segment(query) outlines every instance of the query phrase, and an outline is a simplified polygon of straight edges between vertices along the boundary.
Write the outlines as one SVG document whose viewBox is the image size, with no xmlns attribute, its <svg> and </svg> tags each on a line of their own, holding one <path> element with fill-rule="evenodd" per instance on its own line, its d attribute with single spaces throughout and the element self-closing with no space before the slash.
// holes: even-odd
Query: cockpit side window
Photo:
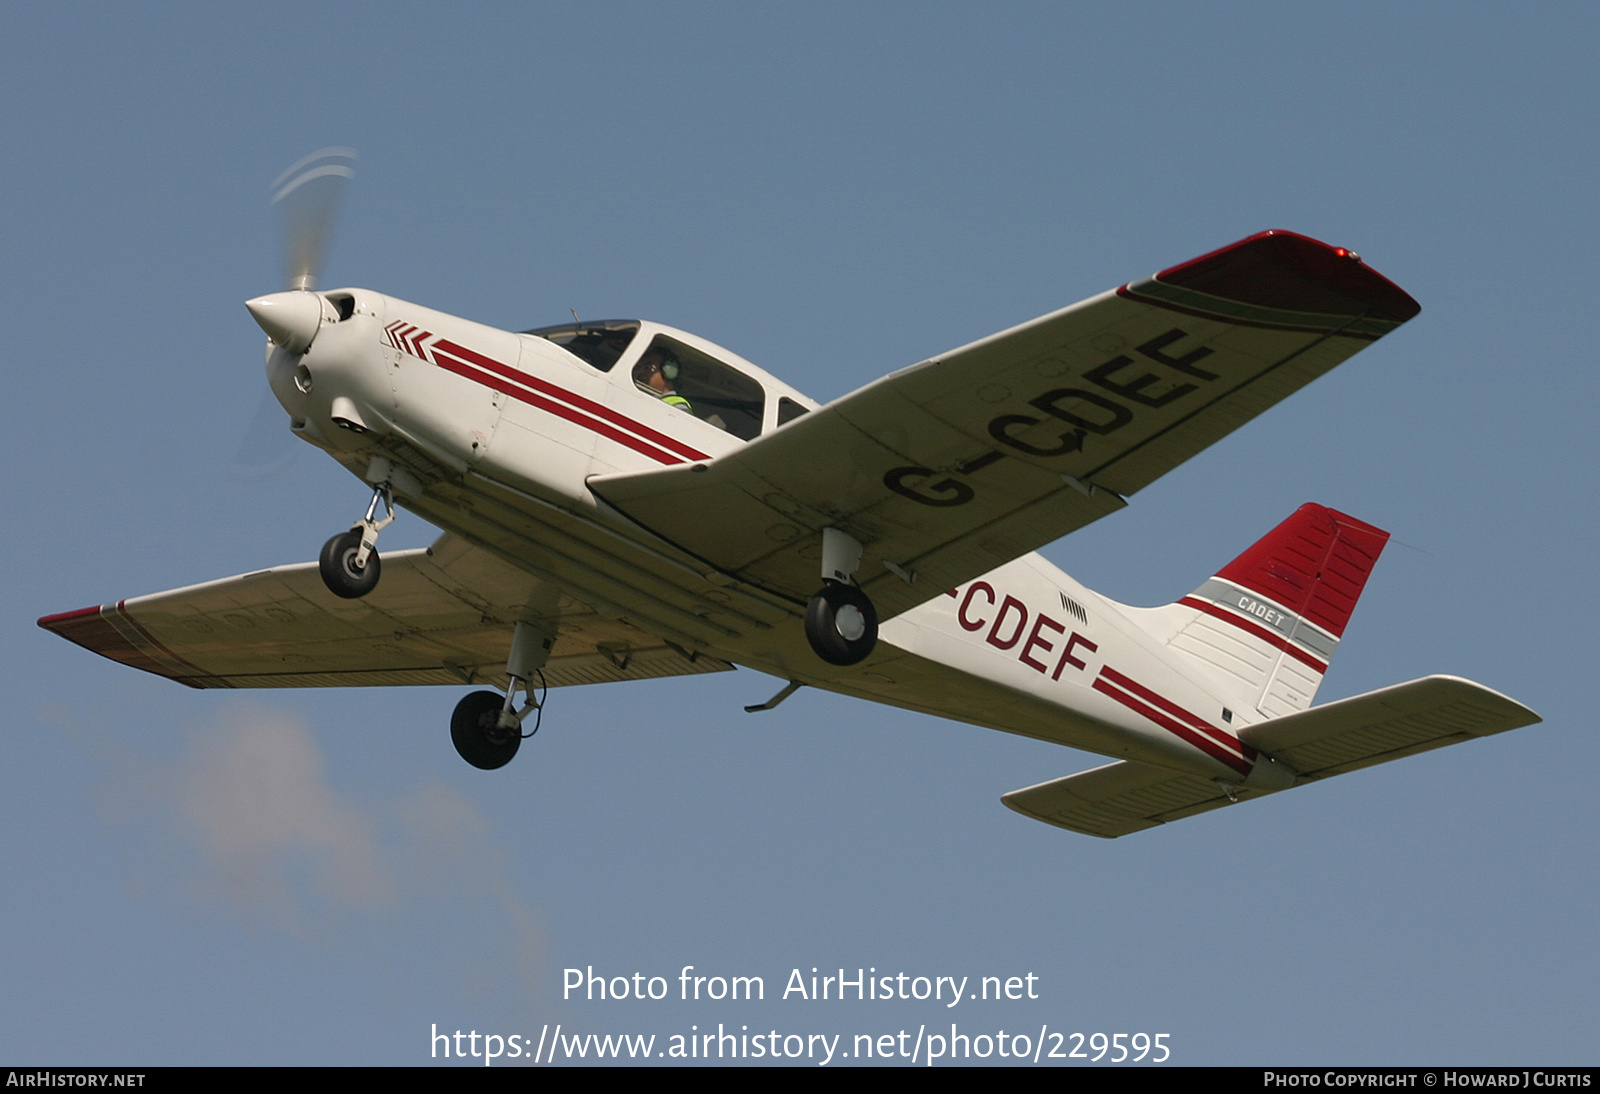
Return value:
<svg viewBox="0 0 1600 1094">
<path fill-rule="evenodd" d="M 657 335 L 633 369 L 634 384 L 643 391 L 745 440 L 751 440 L 760 434 L 763 420 L 765 391 L 760 383 L 709 355 L 664 335 Z"/>
<path fill-rule="evenodd" d="M 628 348 L 639 330 L 640 322 L 615 320 L 563 325 L 529 330 L 520 333 L 542 337 L 562 347 L 601 372 L 609 372 Z"/>
</svg>

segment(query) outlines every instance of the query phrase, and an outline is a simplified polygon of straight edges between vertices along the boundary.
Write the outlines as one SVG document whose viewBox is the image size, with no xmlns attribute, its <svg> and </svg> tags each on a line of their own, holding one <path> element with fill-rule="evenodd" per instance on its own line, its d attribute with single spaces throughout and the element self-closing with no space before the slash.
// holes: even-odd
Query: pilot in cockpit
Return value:
<svg viewBox="0 0 1600 1094">
<path fill-rule="evenodd" d="M 676 392 L 676 382 L 680 373 L 680 365 L 670 352 L 653 346 L 647 351 L 633 370 L 634 383 L 641 389 L 686 412 L 693 412 L 691 402 Z"/>
</svg>

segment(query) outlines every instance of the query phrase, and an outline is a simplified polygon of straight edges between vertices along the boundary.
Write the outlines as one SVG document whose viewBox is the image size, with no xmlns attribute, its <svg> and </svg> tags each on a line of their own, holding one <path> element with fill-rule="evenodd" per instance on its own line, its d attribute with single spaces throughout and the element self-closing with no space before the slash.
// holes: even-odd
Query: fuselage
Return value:
<svg viewBox="0 0 1600 1094">
<path fill-rule="evenodd" d="M 629 620 L 692 653 L 699 651 L 787 679 L 836 687 L 799 632 L 804 604 L 709 565 L 611 509 L 587 488 L 595 476 L 713 460 L 819 406 L 816 402 L 747 361 L 694 335 L 650 322 L 578 323 L 521 334 L 501 330 L 358 288 L 322 292 L 322 320 L 303 356 L 268 343 L 268 378 L 296 433 L 366 479 L 376 457 L 397 466 L 398 502 L 433 523 L 560 587 L 605 614 Z M 1119 758 L 1143 760 L 1247 786 L 1283 779 L 1232 731 L 1260 717 L 1256 711 L 1227 709 L 1203 667 L 1176 665 L 1166 653 L 1160 610 L 1131 609 L 1095 594 L 1034 553 L 884 622 L 880 635 L 889 645 L 1060 711 L 1058 723 L 1033 735 Z"/>
</svg>

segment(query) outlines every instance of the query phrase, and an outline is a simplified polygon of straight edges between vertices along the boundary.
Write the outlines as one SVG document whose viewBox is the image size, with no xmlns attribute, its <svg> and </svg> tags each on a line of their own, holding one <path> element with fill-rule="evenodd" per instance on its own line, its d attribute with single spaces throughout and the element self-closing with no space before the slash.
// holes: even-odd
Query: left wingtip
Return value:
<svg viewBox="0 0 1600 1094">
<path fill-rule="evenodd" d="M 74 629 L 74 624 L 81 621 L 99 617 L 102 611 L 102 606 L 97 605 L 71 611 L 42 616 L 36 621 L 36 625 L 44 629 L 66 636 L 68 631 Z"/>
</svg>

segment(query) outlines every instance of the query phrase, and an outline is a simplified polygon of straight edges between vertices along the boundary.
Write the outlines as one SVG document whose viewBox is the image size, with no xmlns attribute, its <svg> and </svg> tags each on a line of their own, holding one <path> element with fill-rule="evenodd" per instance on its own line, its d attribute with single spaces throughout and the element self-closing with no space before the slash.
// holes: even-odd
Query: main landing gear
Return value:
<svg viewBox="0 0 1600 1094">
<path fill-rule="evenodd" d="M 535 623 L 517 622 L 506 668 L 508 683 L 504 693 L 482 690 L 467 695 L 457 704 L 451 719 L 451 737 L 458 754 L 471 765 L 480 769 L 491 770 L 505 766 L 517 753 L 522 739 L 537 733 L 542 715 L 544 688 L 535 697 L 533 681 L 536 677 L 542 680 L 542 667 L 547 661 L 556 636 L 555 627 Z M 535 714 L 535 725 L 529 733 L 523 733 L 523 723 L 530 713 Z M 524 700 L 519 706 L 516 696 L 520 690 Z"/>
<path fill-rule="evenodd" d="M 823 533 L 822 572 L 824 585 L 809 601 L 805 619 L 805 632 L 814 652 L 826 662 L 840 666 L 854 665 L 866 659 L 876 646 L 879 619 L 871 600 L 853 581 L 860 564 L 862 544 L 836 528 L 824 528 Z"/>
</svg>

